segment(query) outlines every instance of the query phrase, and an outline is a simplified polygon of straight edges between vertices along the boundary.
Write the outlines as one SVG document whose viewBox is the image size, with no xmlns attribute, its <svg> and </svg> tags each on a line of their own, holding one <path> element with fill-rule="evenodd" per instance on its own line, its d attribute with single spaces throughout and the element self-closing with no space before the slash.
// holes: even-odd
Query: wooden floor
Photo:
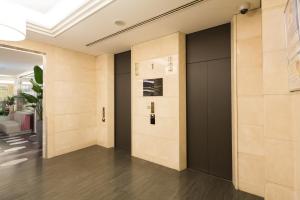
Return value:
<svg viewBox="0 0 300 200">
<path fill-rule="evenodd" d="M 241 192 L 235 191 L 231 183 L 196 171 L 186 170 L 180 173 L 170 169 L 138 159 L 132 158 L 122 151 L 117 151 L 105 149 L 97 146 L 93 146 L 79 151 L 47 160 L 42 160 L 41 158 L 31 159 L 21 164 L 14 166 L 0 169 L 0 200 L 103 200 L 109 200 L 113 199 L 120 200 L 180 200 L 260 200 L 260 198 Z"/>
<path fill-rule="evenodd" d="M 40 146 L 38 142 L 37 143 L 37 138 L 35 134 L 30 133 L 22 134 L 16 134 L 13 136 L 9 136 L 5 134 L 0 132 L 0 169 L 1 171 L 4 166 L 2 165 L 15 165 L 16 162 L 26 162 L 31 159 L 41 158 L 42 154 L 42 150 L 38 147 Z M 0 178 L 0 182 L 2 181 Z M 0 199 L 1 200 L 1 196 Z"/>
</svg>

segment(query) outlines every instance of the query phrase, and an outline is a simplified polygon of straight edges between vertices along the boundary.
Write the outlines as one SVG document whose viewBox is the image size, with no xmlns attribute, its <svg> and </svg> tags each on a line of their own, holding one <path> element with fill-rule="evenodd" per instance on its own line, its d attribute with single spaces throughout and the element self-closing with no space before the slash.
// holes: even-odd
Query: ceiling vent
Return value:
<svg viewBox="0 0 300 200">
<path fill-rule="evenodd" d="M 112 34 L 99 39 L 88 44 L 85 45 L 88 47 L 90 47 L 96 44 L 112 38 L 114 37 L 130 31 L 137 28 L 147 24 L 163 18 L 172 14 L 174 14 L 180 11 L 188 8 L 205 1 L 206 0 L 195 0 L 193 1 L 188 3 L 171 10 L 146 20 L 138 23 L 127 28 L 121 30 Z"/>
</svg>

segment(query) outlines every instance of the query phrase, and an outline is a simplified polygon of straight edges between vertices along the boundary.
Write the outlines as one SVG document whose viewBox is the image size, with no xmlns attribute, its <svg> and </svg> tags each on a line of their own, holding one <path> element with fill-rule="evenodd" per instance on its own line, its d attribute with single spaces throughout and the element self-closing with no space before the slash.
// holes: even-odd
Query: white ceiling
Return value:
<svg viewBox="0 0 300 200">
<path fill-rule="evenodd" d="M 9 2 L 14 3 L 20 4 L 20 5 L 30 9 L 32 9 L 36 11 L 41 13 L 45 13 L 51 10 L 55 5 L 61 1 L 62 0 L 9 0 Z"/>
<path fill-rule="evenodd" d="M 39 55 L 18 51 L 12 50 L 4 48 L 0 48 L 0 75 L 5 75 L 14 76 L 19 75 L 25 72 L 32 71 L 34 66 L 37 65 L 43 65 L 43 59 L 41 55 Z"/>
<path fill-rule="evenodd" d="M 250 2 L 253 8 L 260 8 L 260 0 L 207 0 L 194 6 L 181 11 L 177 13 L 125 33 L 97 44 L 91 47 L 86 47 L 85 45 L 96 40 L 121 30 L 125 28 L 163 13 L 187 3 L 193 0 L 116 0 L 85 19 L 73 26 L 69 29 L 56 37 L 47 36 L 33 31 L 28 31 L 27 39 L 44 42 L 58 46 L 83 52 L 94 55 L 99 55 L 103 53 L 118 53 L 124 51 L 129 50 L 132 45 L 166 35 L 180 31 L 186 33 L 190 33 L 230 22 L 234 14 L 238 13 L 238 7 L 244 2 Z M 114 24 L 115 19 L 124 21 L 127 25 L 119 27 Z M 27 2 L 40 2 L 37 0 L 31 1 Z M 15 1 L 21 2 L 21 0 L 13 0 Z M 57 2 L 53 0 L 53 3 Z"/>
<path fill-rule="evenodd" d="M 50 0 L 40 0 L 42 1 L 34 0 L 28 0 L 24 1 L 18 0 L 0 0 L 0 4 L 2 7 L 2 9 L 9 9 L 13 8 L 11 12 L 15 11 L 17 14 L 21 14 L 26 17 L 27 25 L 27 29 L 42 33 L 52 36 L 57 36 L 52 32 L 57 32 L 56 28 L 59 26 L 59 28 L 64 30 L 69 28 L 76 23 L 77 25 L 77 18 L 81 19 L 86 17 L 81 13 L 87 12 L 94 7 L 98 8 L 97 5 L 101 8 L 101 4 L 104 8 L 104 6 L 114 0 Z M 68 26 L 65 25 L 71 22 L 70 21 L 75 23 Z M 61 23 L 63 23 L 64 27 L 60 27 Z M 83 18 L 81 18 L 82 14 Z"/>
</svg>

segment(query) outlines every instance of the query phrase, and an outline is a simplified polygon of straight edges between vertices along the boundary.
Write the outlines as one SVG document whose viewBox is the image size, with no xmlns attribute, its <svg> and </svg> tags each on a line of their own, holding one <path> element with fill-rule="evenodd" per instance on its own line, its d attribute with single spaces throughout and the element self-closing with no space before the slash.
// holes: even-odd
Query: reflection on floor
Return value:
<svg viewBox="0 0 300 200">
<path fill-rule="evenodd" d="M 115 151 L 112 149 L 106 149 L 96 146 L 88 148 L 65 155 L 46 160 L 43 160 L 39 157 L 35 159 L 31 159 L 18 165 L 0 168 L 0 194 L 1 200 L 98 200 L 109 200 L 113 199 L 120 200 L 179 200 L 183 199 L 188 200 L 260 200 L 262 199 L 242 192 L 235 191 L 231 183 L 202 173 L 188 170 L 179 173 L 179 172 L 145 161 L 131 157 L 122 151 Z"/>
<path fill-rule="evenodd" d="M 21 163 L 28 161 L 30 159 L 35 159 L 39 157 L 41 157 L 41 149 L 39 149 L 39 145 L 36 141 L 36 135 L 32 134 L 25 134 L 14 136 L 8 136 L 4 133 L 0 133 L 0 170 L 5 167 L 8 167 L 20 164 Z"/>
</svg>

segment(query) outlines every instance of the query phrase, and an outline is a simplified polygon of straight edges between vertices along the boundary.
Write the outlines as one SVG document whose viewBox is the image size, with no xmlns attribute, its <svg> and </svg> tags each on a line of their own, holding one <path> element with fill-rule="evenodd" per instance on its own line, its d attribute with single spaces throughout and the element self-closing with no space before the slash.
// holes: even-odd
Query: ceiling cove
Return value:
<svg viewBox="0 0 300 200">
<path fill-rule="evenodd" d="M 85 19 L 117 0 L 91 0 L 93 1 L 89 1 L 84 4 L 74 12 L 60 21 L 59 23 L 52 27 L 51 28 L 36 24 L 36 23 L 31 22 L 27 22 L 27 30 L 35 32 L 44 35 L 52 37 L 56 37 L 68 30 Z"/>
</svg>

